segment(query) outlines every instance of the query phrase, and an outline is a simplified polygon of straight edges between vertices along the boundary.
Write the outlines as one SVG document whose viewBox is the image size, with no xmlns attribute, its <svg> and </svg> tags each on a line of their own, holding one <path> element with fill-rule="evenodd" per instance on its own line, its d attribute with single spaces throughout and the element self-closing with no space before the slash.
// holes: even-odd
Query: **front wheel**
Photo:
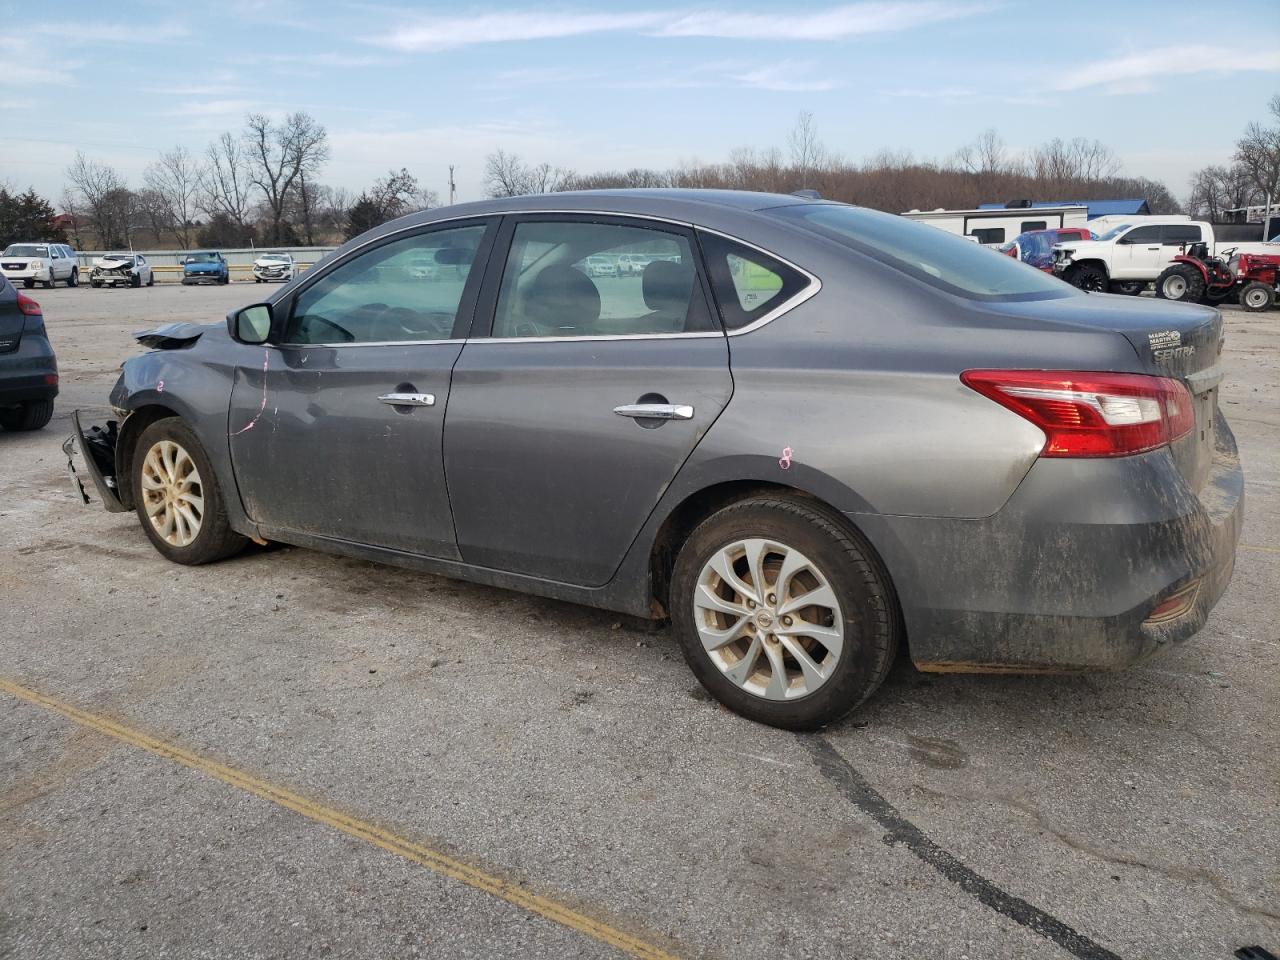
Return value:
<svg viewBox="0 0 1280 960">
<path fill-rule="evenodd" d="M 1158 277 L 1155 283 L 1156 297 L 1172 301 L 1199 303 L 1205 294 L 1205 281 L 1199 270 L 1185 263 L 1178 263 L 1166 268 Z"/>
<path fill-rule="evenodd" d="M 79 278 L 78 269 L 73 269 L 67 280 L 67 285 L 70 289 L 78 286 Z"/>
<path fill-rule="evenodd" d="M 1084 264 L 1073 267 L 1067 271 L 1064 278 L 1070 283 L 1080 289 L 1089 292 L 1106 292 L 1108 287 L 1108 280 L 1106 272 L 1099 267 L 1089 264 Z"/>
<path fill-rule="evenodd" d="M 149 273 L 148 278 L 146 284 L 147 287 L 153 287 L 155 282 L 154 273 Z"/>
<path fill-rule="evenodd" d="M 157 420 L 144 429 L 135 447 L 132 479 L 136 513 L 148 537 L 159 552 L 169 560 L 186 565 L 198 565 L 226 558 L 240 552 L 248 541 L 231 528 L 213 467 L 195 434 L 179 417 Z"/>
<path fill-rule="evenodd" d="M 1270 286 L 1258 281 L 1252 281 L 1244 286 L 1240 291 L 1239 300 L 1240 304 L 1247 312 L 1260 312 L 1270 309 L 1275 301 L 1275 292 Z"/>
<path fill-rule="evenodd" d="M 882 682 L 894 660 L 900 631 L 896 601 L 887 575 L 868 544 L 826 511 L 796 499 L 763 495 L 734 503 L 713 514 L 697 527 L 680 550 L 672 576 L 669 610 L 687 662 L 701 683 L 720 702 L 749 719 L 791 730 L 811 730 L 836 721 L 868 698 Z"/>
<path fill-rule="evenodd" d="M 29 289 L 33 288 L 35 283 L 34 279 L 24 279 L 23 282 L 24 288 Z"/>
</svg>

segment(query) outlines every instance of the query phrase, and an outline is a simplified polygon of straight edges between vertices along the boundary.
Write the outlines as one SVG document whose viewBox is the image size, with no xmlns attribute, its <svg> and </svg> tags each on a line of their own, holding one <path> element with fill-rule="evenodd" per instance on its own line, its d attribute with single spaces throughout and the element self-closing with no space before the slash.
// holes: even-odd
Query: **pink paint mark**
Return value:
<svg viewBox="0 0 1280 960">
<path fill-rule="evenodd" d="M 782 455 L 778 461 L 781 469 L 786 470 L 791 469 L 793 452 L 791 448 L 788 446 L 783 448 Z"/>
<path fill-rule="evenodd" d="M 160 379 L 157 384 L 156 389 L 158 393 L 164 393 L 164 380 Z"/>
<path fill-rule="evenodd" d="M 239 430 L 228 435 L 230 436 L 236 436 L 252 429 L 256 424 L 265 410 L 267 402 L 267 376 L 269 361 L 269 351 L 264 350 L 263 377 L 263 392 L 262 399 L 259 410 L 252 419 L 252 420 Z"/>
</svg>

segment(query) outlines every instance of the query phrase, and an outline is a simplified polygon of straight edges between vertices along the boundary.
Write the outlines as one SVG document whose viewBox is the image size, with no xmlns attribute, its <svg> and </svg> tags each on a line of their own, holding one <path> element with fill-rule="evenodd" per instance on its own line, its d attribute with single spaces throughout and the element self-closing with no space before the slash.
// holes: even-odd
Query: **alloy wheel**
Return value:
<svg viewBox="0 0 1280 960">
<path fill-rule="evenodd" d="M 844 623 L 838 600 L 826 577 L 815 563 L 795 549 L 774 540 L 752 538 L 735 541 L 719 549 L 706 561 L 699 575 L 693 600 L 696 629 L 708 657 L 729 680 L 746 692 L 770 700 L 791 700 L 812 694 L 832 676 L 843 652 Z"/>
<path fill-rule="evenodd" d="M 200 533 L 204 512 L 203 486 L 197 467 L 188 452 L 173 440 L 160 440 L 149 449 L 143 462 L 141 474 L 141 483 L 146 513 L 158 535 L 172 545 L 181 547 L 190 545 Z"/>
</svg>

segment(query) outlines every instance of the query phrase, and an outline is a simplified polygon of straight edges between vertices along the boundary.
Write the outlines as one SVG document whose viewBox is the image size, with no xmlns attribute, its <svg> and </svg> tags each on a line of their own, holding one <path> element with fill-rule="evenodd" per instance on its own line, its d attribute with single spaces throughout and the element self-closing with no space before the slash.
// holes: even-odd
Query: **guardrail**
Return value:
<svg viewBox="0 0 1280 960">
<path fill-rule="evenodd" d="M 163 264 L 151 266 L 156 283 L 167 282 L 181 283 L 183 273 L 183 267 L 176 265 L 167 265 Z M 253 264 L 228 264 L 230 279 L 234 281 L 243 280 L 247 281 L 253 279 Z M 295 273 L 300 274 L 306 272 L 314 263 L 295 263 Z"/>
</svg>

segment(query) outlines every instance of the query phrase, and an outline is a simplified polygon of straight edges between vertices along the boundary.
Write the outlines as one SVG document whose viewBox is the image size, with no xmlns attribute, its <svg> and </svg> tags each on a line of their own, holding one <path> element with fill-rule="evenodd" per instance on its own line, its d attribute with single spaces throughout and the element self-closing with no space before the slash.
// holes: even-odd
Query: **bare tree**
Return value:
<svg viewBox="0 0 1280 960">
<path fill-rule="evenodd" d="M 808 179 L 825 158 L 825 149 L 818 138 L 812 112 L 801 111 L 790 134 L 789 141 L 792 164 L 800 176 L 801 185 L 805 187 Z"/>
<path fill-rule="evenodd" d="M 231 223 L 243 235 L 249 234 L 250 191 L 251 183 L 242 142 L 231 133 L 225 132 L 207 148 L 205 165 L 202 171 L 200 208 L 211 217 L 221 216 Z"/>
<path fill-rule="evenodd" d="M 80 230 L 81 221 L 84 215 L 74 190 L 68 186 L 64 186 L 61 201 L 62 209 L 70 219 L 70 225 L 74 247 L 78 250 L 82 248 L 82 240 Z"/>
<path fill-rule="evenodd" d="M 1266 216 L 1268 220 L 1280 189 L 1280 94 L 1275 94 L 1269 102 L 1269 110 L 1275 125 L 1269 127 L 1257 122 L 1249 124 L 1244 135 L 1237 143 L 1235 160 L 1248 175 L 1249 179 L 1261 195 L 1260 199 L 1266 206 Z"/>
<path fill-rule="evenodd" d="M 959 148 L 955 155 L 955 161 L 959 167 L 971 173 L 982 177 L 1005 172 L 1012 167 L 1005 143 L 994 128 L 987 128 L 974 141 Z"/>
<path fill-rule="evenodd" d="M 562 189 L 575 179 L 572 172 L 543 163 L 535 166 L 527 164 L 517 156 L 500 149 L 486 157 L 485 188 L 490 197 L 506 197 L 554 192 Z"/>
<path fill-rule="evenodd" d="M 156 188 L 146 187 L 135 194 L 135 209 L 137 217 L 151 232 L 157 245 L 162 244 L 165 234 L 175 232 L 173 214 L 168 201 Z M 183 243 L 183 249 L 187 249 L 187 245 Z"/>
<path fill-rule="evenodd" d="M 97 235 L 97 241 L 103 248 L 122 247 L 128 245 L 132 233 L 134 208 L 132 196 L 122 176 L 111 166 L 89 158 L 82 152 L 78 151 L 72 164 L 67 171 L 67 177 L 83 202 L 87 217 Z"/>
<path fill-rule="evenodd" d="M 203 171 L 184 146 L 178 146 L 163 154 L 144 171 L 144 181 L 149 191 L 153 192 L 167 210 L 169 228 L 182 249 L 190 249 L 194 238 Z M 152 202 L 150 198 L 144 206 L 148 208 Z"/>
<path fill-rule="evenodd" d="M 270 226 L 267 236 L 269 242 L 280 242 L 287 238 L 285 214 L 291 191 L 298 177 L 313 177 L 328 158 L 329 150 L 325 128 L 304 112 L 294 112 L 277 124 L 261 113 L 247 116 L 244 139 L 249 158 L 250 180 L 261 191 L 268 210 Z"/>
<path fill-rule="evenodd" d="M 1068 142 L 1057 137 L 1032 151 L 1030 158 L 1031 173 L 1035 178 L 1053 184 L 1084 181 L 1097 181 L 1117 176 L 1121 168 L 1120 162 L 1111 149 L 1099 141 L 1077 137 Z"/>
</svg>

